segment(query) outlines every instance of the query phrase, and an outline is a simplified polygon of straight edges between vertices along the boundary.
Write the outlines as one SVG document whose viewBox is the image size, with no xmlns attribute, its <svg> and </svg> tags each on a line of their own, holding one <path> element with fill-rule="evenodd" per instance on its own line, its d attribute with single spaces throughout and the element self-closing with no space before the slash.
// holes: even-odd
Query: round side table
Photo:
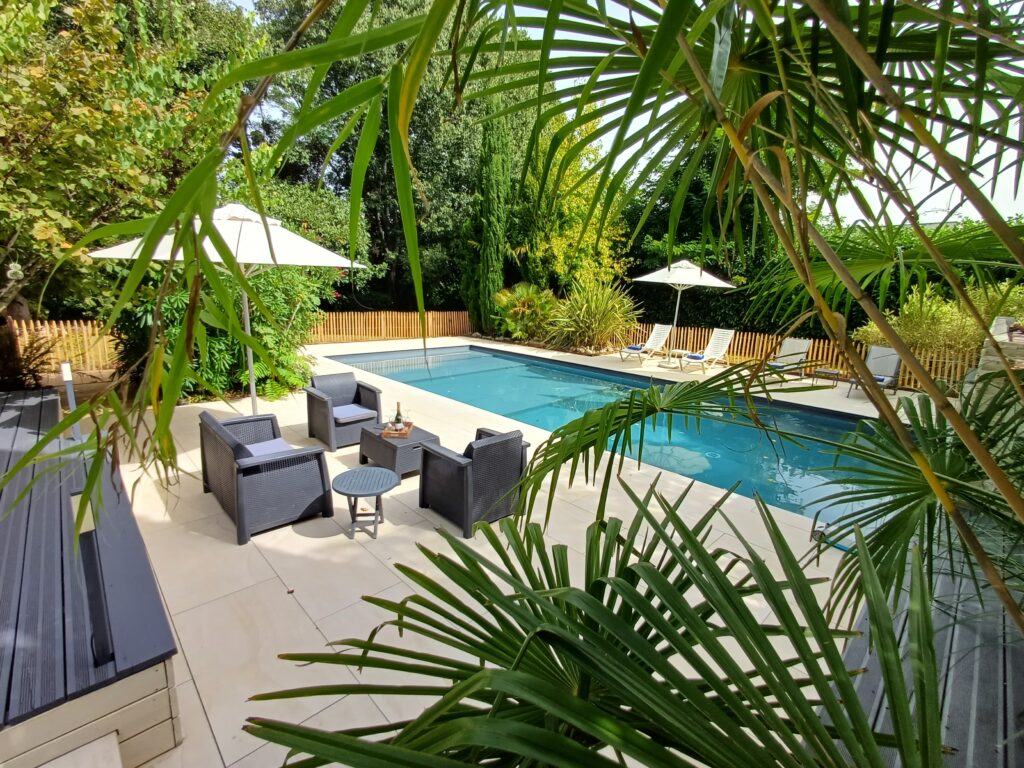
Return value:
<svg viewBox="0 0 1024 768">
<path fill-rule="evenodd" d="M 355 533 L 355 524 L 358 517 L 373 517 L 373 539 L 377 538 L 378 526 L 383 520 L 383 508 L 381 495 L 399 485 L 400 479 L 396 473 L 389 469 L 377 467 L 369 467 L 349 470 L 338 475 L 332 480 L 332 487 L 335 492 L 346 497 L 348 502 L 351 521 L 350 531 L 353 538 Z M 372 497 L 376 497 L 374 511 L 368 514 L 358 514 L 358 498 Z"/>
</svg>

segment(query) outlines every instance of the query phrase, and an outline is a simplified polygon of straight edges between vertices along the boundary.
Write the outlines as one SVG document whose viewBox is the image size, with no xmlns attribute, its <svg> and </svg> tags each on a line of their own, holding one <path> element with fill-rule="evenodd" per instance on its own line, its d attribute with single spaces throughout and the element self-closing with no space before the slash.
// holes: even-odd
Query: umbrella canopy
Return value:
<svg viewBox="0 0 1024 768">
<path fill-rule="evenodd" d="M 250 265 L 351 268 L 364 267 L 284 228 L 279 220 L 267 217 L 270 241 L 259 214 L 240 204 L 232 203 L 214 210 L 212 220 L 218 232 L 232 251 L 239 264 Z M 92 258 L 136 259 L 142 243 L 142 237 L 110 247 L 90 252 Z M 159 241 L 153 257 L 157 261 L 170 261 L 174 237 L 172 232 Z M 223 261 L 212 246 L 206 249 L 211 260 L 218 263 Z M 201 223 L 196 220 L 195 227 L 198 232 Z M 271 254 L 271 243 L 273 247 L 273 258 Z"/>
<path fill-rule="evenodd" d="M 364 267 L 284 228 L 279 220 L 267 217 L 267 228 L 259 214 L 240 204 L 234 203 L 215 209 L 211 220 L 240 265 L 252 265 L 250 273 L 263 266 L 331 267 L 348 269 Z M 143 241 L 141 237 L 127 242 L 91 252 L 90 257 L 104 259 L 136 259 Z M 158 261 L 171 261 L 174 233 L 168 233 L 157 245 L 152 259 Z M 252 349 L 246 348 L 253 415 L 257 414 L 257 404 Z M 243 326 L 247 334 L 251 333 L 248 295 L 242 292 L 242 314 Z M 205 250 L 212 261 L 221 263 L 222 259 L 212 246 Z M 197 219 L 194 225 L 198 232 L 201 224 Z"/>
<path fill-rule="evenodd" d="M 694 287 L 717 288 L 734 288 L 732 284 L 713 275 L 689 261 L 684 259 L 675 262 L 666 267 L 636 278 L 633 282 L 641 282 L 658 283 L 671 286 L 676 289 L 677 293 L 673 323 L 673 332 L 677 325 L 679 308 L 682 291 Z"/>
<path fill-rule="evenodd" d="M 735 287 L 730 283 L 718 278 L 689 261 L 684 259 L 674 262 L 669 266 L 633 279 L 637 282 L 649 282 L 670 285 L 680 290 L 692 287 L 725 288 Z"/>
</svg>

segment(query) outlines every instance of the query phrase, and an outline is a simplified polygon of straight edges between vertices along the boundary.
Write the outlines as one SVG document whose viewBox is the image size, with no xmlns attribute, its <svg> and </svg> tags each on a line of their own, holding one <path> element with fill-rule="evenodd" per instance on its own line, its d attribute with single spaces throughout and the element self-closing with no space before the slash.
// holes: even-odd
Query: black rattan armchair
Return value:
<svg viewBox="0 0 1024 768">
<path fill-rule="evenodd" d="M 381 391 L 376 387 L 357 381 L 352 373 L 337 373 L 312 377 L 311 387 L 306 387 L 308 435 L 324 442 L 330 451 L 359 442 L 362 428 L 383 422 L 380 399 Z"/>
<path fill-rule="evenodd" d="M 426 443 L 422 447 L 419 507 L 432 509 L 462 528 L 464 538 L 470 538 L 475 523 L 483 520 L 491 522 L 512 513 L 518 498 L 516 487 L 526 467 L 527 443 L 519 431 L 501 433 L 486 429 L 478 429 L 474 440 L 461 455 L 440 446 Z"/>
<path fill-rule="evenodd" d="M 272 415 L 237 418 L 220 422 L 207 412 L 199 414 L 203 488 L 204 492 L 213 492 L 222 507 L 236 524 L 238 544 L 245 544 L 253 534 L 316 515 L 333 516 L 333 502 L 323 449 L 319 447 L 293 448 L 283 441 L 276 417 Z"/>
</svg>

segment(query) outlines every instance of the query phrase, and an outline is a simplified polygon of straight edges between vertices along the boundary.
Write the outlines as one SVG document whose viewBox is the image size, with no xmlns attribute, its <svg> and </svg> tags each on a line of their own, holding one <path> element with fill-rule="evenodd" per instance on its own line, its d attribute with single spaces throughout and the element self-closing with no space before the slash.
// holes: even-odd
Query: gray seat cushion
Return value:
<svg viewBox="0 0 1024 768">
<path fill-rule="evenodd" d="M 355 404 L 349 404 L 335 407 L 332 412 L 336 424 L 346 424 L 366 420 L 370 418 L 376 419 L 376 412 Z"/>
<path fill-rule="evenodd" d="M 242 451 L 250 457 L 264 456 L 272 454 L 284 452 L 292 450 L 292 448 L 283 438 L 275 438 L 270 440 L 253 443 L 242 446 Z"/>
</svg>

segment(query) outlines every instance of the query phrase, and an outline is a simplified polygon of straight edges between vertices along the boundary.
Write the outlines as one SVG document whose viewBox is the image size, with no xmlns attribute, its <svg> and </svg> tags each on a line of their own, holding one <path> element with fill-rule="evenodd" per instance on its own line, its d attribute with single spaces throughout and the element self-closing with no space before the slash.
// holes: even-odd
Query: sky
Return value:
<svg viewBox="0 0 1024 768">
<path fill-rule="evenodd" d="M 932 178 L 923 174 L 917 174 L 906 182 L 910 198 L 917 203 L 918 216 L 924 223 L 933 223 L 943 220 L 948 212 L 963 202 L 963 194 L 957 189 L 946 189 L 933 195 Z M 992 202 L 999 213 L 1005 218 L 1024 215 L 1024 189 L 1015 190 L 1015 175 L 1018 165 L 1008 162 L 997 176 L 994 191 L 991 184 L 991 171 L 973 176 L 975 183 Z M 880 209 L 887 208 L 895 223 L 903 221 L 903 217 L 891 201 L 879 197 L 878 193 L 865 185 L 862 189 L 867 199 Z M 845 223 L 849 224 L 864 217 L 851 196 L 839 200 L 838 210 Z M 981 217 L 973 205 L 966 203 L 954 215 L 954 219 L 977 219 Z M 953 155 L 962 157 L 964 145 L 955 143 L 945 148 Z M 908 163 L 897 164 L 897 171 L 906 171 Z M 981 154 L 985 154 L 983 144 Z"/>
</svg>

